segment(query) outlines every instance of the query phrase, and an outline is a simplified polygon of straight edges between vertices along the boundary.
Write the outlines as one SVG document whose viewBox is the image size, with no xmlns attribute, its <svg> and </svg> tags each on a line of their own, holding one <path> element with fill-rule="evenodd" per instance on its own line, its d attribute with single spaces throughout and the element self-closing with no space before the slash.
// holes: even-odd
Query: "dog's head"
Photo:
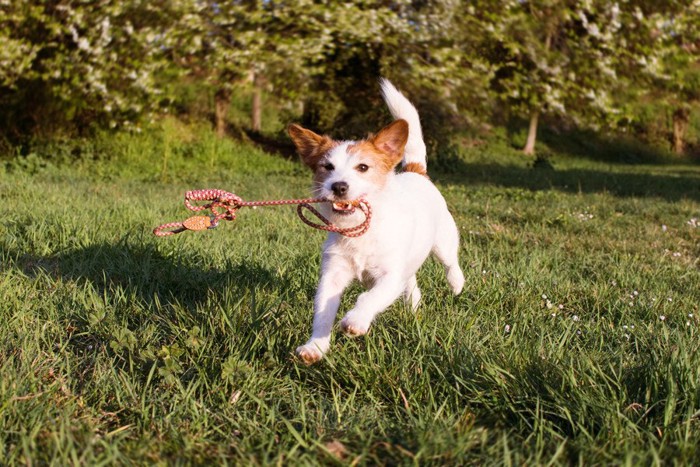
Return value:
<svg viewBox="0 0 700 467">
<path fill-rule="evenodd" d="M 374 194 L 383 189 L 397 164 L 401 161 L 408 136 L 408 123 L 404 120 L 397 120 L 380 130 L 376 135 L 360 141 L 336 141 L 326 136 L 322 136 L 297 125 L 290 125 L 287 130 L 303 161 L 314 173 L 314 195 L 326 198 L 333 201 L 333 212 L 337 214 L 351 214 L 355 209 L 347 202 Z"/>
</svg>

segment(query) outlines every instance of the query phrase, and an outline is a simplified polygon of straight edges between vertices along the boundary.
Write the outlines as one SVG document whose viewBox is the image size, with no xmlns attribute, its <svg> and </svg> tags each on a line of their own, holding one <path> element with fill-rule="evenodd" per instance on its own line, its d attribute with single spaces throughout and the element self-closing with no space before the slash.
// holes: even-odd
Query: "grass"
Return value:
<svg viewBox="0 0 700 467">
<path fill-rule="evenodd" d="M 155 225 L 188 216 L 180 201 L 184 190 L 218 186 L 250 199 L 305 196 L 310 181 L 302 166 L 171 123 L 164 131 L 85 142 L 91 156 L 69 163 L 41 154 L 0 171 L 0 437 L 0 458 L 4 464 L 200 463 L 263 464 L 693 464 L 700 456 L 700 167 L 676 165 L 619 165 L 579 158 L 552 156 L 553 170 L 532 170 L 520 155 L 496 148 L 461 154 L 431 173 L 446 197 L 462 233 L 461 261 L 468 281 L 461 296 L 451 297 L 440 266 L 430 259 L 418 275 L 424 301 L 416 315 L 400 302 L 380 316 L 367 337 L 355 340 L 337 336 L 326 361 L 307 368 L 293 359 L 292 350 L 308 338 L 322 235 L 300 223 L 290 208 L 251 209 L 215 230 L 159 239 L 149 233 Z M 353 288 L 344 297 L 341 312 L 348 309 L 360 288 Z"/>
</svg>

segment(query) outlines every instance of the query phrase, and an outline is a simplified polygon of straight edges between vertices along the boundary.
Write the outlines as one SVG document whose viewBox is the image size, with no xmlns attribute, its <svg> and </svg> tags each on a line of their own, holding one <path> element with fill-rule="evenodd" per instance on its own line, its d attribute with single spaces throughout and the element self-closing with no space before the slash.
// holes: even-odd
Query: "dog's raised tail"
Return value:
<svg viewBox="0 0 700 467">
<path fill-rule="evenodd" d="M 389 80 L 382 78 L 380 82 L 383 97 L 392 115 L 396 119 L 403 119 L 408 122 L 409 132 L 407 143 L 405 147 L 402 165 L 404 171 L 416 172 L 425 176 L 427 172 L 426 153 L 426 147 L 423 138 L 418 112 L 408 99 L 399 91 L 398 91 Z"/>
</svg>

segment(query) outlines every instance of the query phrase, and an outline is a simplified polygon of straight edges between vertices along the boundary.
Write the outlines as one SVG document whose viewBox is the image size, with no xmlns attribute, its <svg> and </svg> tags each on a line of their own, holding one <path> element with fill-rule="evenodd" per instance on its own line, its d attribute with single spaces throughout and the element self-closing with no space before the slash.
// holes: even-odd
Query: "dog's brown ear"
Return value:
<svg viewBox="0 0 700 467">
<path fill-rule="evenodd" d="M 407 142 L 409 129 L 408 124 L 405 120 L 399 119 L 386 126 L 370 139 L 374 146 L 389 157 L 393 167 L 400 162 L 403 156 L 404 149 Z"/>
<path fill-rule="evenodd" d="M 303 162 L 312 169 L 315 169 L 318 162 L 336 143 L 330 137 L 316 134 L 312 131 L 295 124 L 290 124 L 287 129 L 289 135 L 294 143 Z"/>
</svg>

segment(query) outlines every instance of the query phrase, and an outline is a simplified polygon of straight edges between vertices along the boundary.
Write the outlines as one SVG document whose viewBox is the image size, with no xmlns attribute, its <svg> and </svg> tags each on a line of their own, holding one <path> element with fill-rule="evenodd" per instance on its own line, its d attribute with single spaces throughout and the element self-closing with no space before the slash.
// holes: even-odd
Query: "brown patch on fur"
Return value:
<svg viewBox="0 0 700 467">
<path fill-rule="evenodd" d="M 328 176 L 329 172 L 324 169 L 321 164 L 317 164 L 315 167 L 311 167 L 314 172 L 313 177 L 313 190 L 315 194 L 324 181 Z M 325 160 L 325 158 L 322 158 L 318 161 Z"/>
<path fill-rule="evenodd" d="M 400 119 L 393 122 L 382 129 L 374 136 L 368 140 L 378 149 L 383 152 L 392 159 L 394 166 L 399 163 L 403 156 L 404 149 L 408 138 L 408 124 L 404 119 Z"/>
<path fill-rule="evenodd" d="M 319 135 L 310 130 L 304 128 L 298 125 L 293 124 L 288 127 L 288 133 L 293 141 L 302 160 L 309 168 L 316 172 L 318 164 L 331 149 L 339 144 L 329 137 L 324 135 Z"/>
<path fill-rule="evenodd" d="M 403 167 L 403 171 L 406 172 L 412 172 L 417 174 L 422 175 L 427 177 L 427 172 L 426 168 L 423 164 L 415 162 L 409 162 Z"/>
<path fill-rule="evenodd" d="M 371 142 L 363 140 L 347 147 L 347 155 L 358 155 L 357 164 L 367 164 L 371 169 L 367 172 L 362 174 L 362 176 L 377 186 L 383 186 L 386 182 L 388 173 L 392 172 L 396 164 L 385 153 L 381 151 Z"/>
<path fill-rule="evenodd" d="M 375 135 L 369 135 L 367 139 L 348 146 L 347 151 L 349 155 L 359 153 L 371 160 L 369 166 L 378 168 L 384 172 L 389 172 L 401 161 L 408 136 L 408 123 L 404 120 L 396 120 L 382 129 Z"/>
<path fill-rule="evenodd" d="M 383 172 L 390 172 L 396 165 L 393 160 L 385 153 L 381 151 L 370 141 L 361 141 L 347 147 L 347 155 L 362 154 L 362 159 L 359 159 L 359 163 L 366 163 L 370 166 L 378 169 Z"/>
</svg>

